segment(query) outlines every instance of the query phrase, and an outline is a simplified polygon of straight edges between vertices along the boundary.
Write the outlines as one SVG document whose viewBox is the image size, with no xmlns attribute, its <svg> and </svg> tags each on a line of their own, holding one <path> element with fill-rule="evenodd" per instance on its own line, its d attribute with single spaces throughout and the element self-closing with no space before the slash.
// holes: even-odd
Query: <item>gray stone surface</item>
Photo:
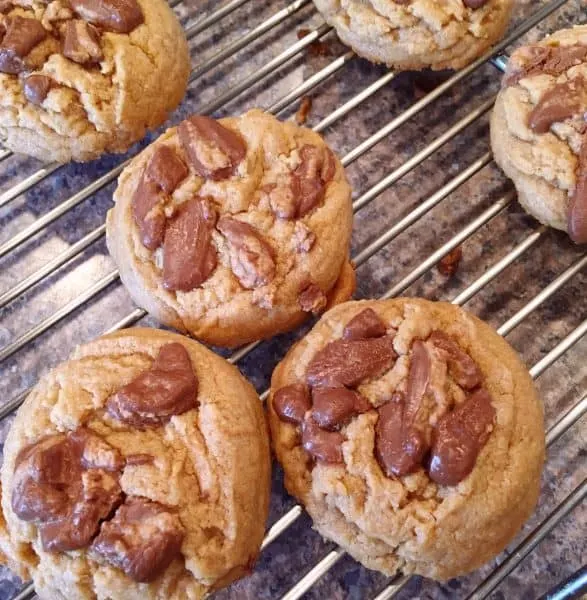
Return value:
<svg viewBox="0 0 587 600">
<path fill-rule="evenodd" d="M 359 268 L 357 297 L 377 296 L 398 283 L 433 252 L 512 189 L 493 163 L 481 170 L 414 225 L 387 244 Z M 357 198 L 496 93 L 500 75 L 492 65 L 484 65 L 347 167 Z M 356 255 L 488 150 L 487 114 L 357 212 L 353 246 Z M 67 355 L 76 344 L 91 339 L 118 322 L 135 308 L 118 280 L 19 351 L 0 362 L 0 391 L 2 402 L 7 402 Z M 548 231 L 518 260 L 470 300 L 465 307 L 497 327 L 514 314 L 584 253 L 559 232 Z M 0 311 L 0 348 L 8 346 L 110 273 L 114 268 L 101 239 L 72 261 Z M 406 294 L 450 300 L 538 227 L 514 202 L 465 241 L 459 271 L 450 279 L 432 268 L 404 290 Z M 312 531 L 310 521 L 305 514 L 264 551 L 252 576 L 215 596 L 226 600 L 279 598 L 334 547 Z M 585 538 L 587 515 L 584 506 L 576 509 L 490 596 L 497 599 L 535 599 L 587 561 Z M 194 81 L 181 108 L 172 116 L 173 123 L 205 106 L 245 79 L 294 42 L 300 29 L 318 27 L 322 22 L 310 2 L 246 48 Z M 0 295 L 102 224 L 110 204 L 113 185 L 108 185 L 0 260 Z M 344 156 L 451 74 L 402 74 L 325 131 L 326 139 Z M 529 365 L 534 364 L 586 318 L 585 273 L 579 273 L 507 336 Z M 121 157 L 108 156 L 89 165 L 67 165 L 0 210 L 0 246 L 121 162 Z M 549 449 L 539 508 L 517 540 L 522 539 L 586 477 L 584 418 Z M 267 108 L 346 51 L 330 33 L 321 52 L 305 51 L 214 113 L 221 116 L 256 106 Z M 587 389 L 586 339 L 581 340 L 538 379 L 549 427 L 582 396 Z M 203 64 L 219 50 L 289 4 L 283 1 L 251 0 L 230 17 L 190 40 L 194 68 Z M 387 71 L 355 58 L 310 92 L 314 104 L 307 124 L 314 125 Z M 308 599 L 371 599 L 388 584 L 386 578 L 363 568 L 346 556 L 307 595 Z M 238 364 L 261 392 L 266 386 L 272 369 L 301 331 L 267 341 Z M 465 598 L 492 568 L 494 563 L 467 577 L 440 584 L 414 577 L 398 597 L 434 599 Z M 571 23 L 587 22 L 585 0 L 571 0 L 526 36 L 528 40 Z M 0 163 L 0 194 L 41 168 L 40 163 L 21 157 L 12 157 Z M 295 504 L 284 490 L 281 471 L 275 467 L 269 526 Z M 188 25 L 217 8 L 221 2 L 188 0 L 177 9 Z M 22 585 L 6 569 L 0 572 L 0 600 L 11 599 Z M 517 23 L 547 3 L 538 1 L 517 2 Z M 295 103 L 279 115 L 289 119 L 297 108 Z M 2 440 L 10 421 L 6 419 L 0 426 Z M 140 324 L 156 326 L 149 318 Z"/>
</svg>

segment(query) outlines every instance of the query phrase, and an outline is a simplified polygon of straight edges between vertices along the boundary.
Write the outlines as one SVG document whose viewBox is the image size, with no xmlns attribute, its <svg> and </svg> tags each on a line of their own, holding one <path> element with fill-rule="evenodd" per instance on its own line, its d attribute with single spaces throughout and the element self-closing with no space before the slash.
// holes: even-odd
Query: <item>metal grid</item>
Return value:
<svg viewBox="0 0 587 600">
<path fill-rule="evenodd" d="M 445 94 L 489 62 L 502 71 L 506 60 L 505 49 L 550 15 L 566 4 L 569 0 L 553 0 L 522 21 L 505 39 L 477 61 L 447 79 L 381 127 L 342 158 L 343 164 L 348 167 L 405 124 L 431 107 Z M 487 576 L 467 598 L 485 599 L 587 495 L 587 479 L 583 479 Z M 354 254 L 354 262 L 358 269 L 492 162 L 492 155 L 487 152 L 460 171 L 381 234 Z M 492 95 L 356 198 L 353 205 L 355 213 L 366 207 L 392 186 L 413 171 L 490 111 L 496 96 Z M 38 234 L 113 182 L 127 164 L 128 160 L 114 166 L 77 192 L 55 206 L 0 244 L 0 261 L 26 249 L 26 244 Z M 254 72 L 198 108 L 198 112 L 210 114 L 225 106 L 256 85 L 276 75 L 281 68 L 300 58 L 302 52 L 332 31 L 323 23 L 280 52 Z M 508 208 L 516 196 L 510 189 L 457 232 L 381 295 L 388 299 L 402 294 L 445 256 Z M 228 43 L 220 42 L 220 49 L 195 67 L 190 76 L 191 85 L 278 27 L 286 25 L 299 11 L 310 9 L 310 0 L 295 0 Z M 0 294 L 0 311 L 26 297 L 27 293 L 79 259 L 104 236 L 105 227 L 101 224 Z M 0 364 L 33 346 L 37 339 L 100 295 L 118 281 L 118 271 L 112 270 L 85 290 L 0 349 Z M 544 226 L 535 226 L 532 231 L 452 299 L 453 304 L 464 305 L 518 261 L 531 260 L 528 254 L 549 232 Z M 503 337 L 511 332 L 580 273 L 587 263 L 587 254 L 582 254 L 498 328 Z M 355 58 L 354 52 L 342 50 L 341 54 L 265 109 L 280 115 L 308 93 L 316 90 Z M 396 78 L 393 72 L 385 73 L 340 105 L 312 128 L 318 132 L 323 132 L 361 106 Z M 288 600 L 300 599 L 346 555 L 342 549 L 335 549 L 329 552 L 298 581 L 282 598 Z M 12 203 L 65 167 L 51 163 L 40 168 L 0 194 L 0 210 L 9 210 Z M 189 12 L 183 11 L 187 36 L 191 39 L 224 20 L 252 0 L 225 1 L 205 17 L 192 21 Z M 587 318 L 555 343 L 549 352 L 534 364 L 529 373 L 536 379 L 580 340 L 587 331 Z M 572 407 L 562 413 L 546 433 L 549 448 L 587 412 L 587 393 L 582 393 Z M 291 527 L 302 515 L 301 506 L 294 506 L 271 526 L 263 543 L 263 550 Z M 373 600 L 386 600 L 397 597 L 411 579 L 406 576 L 398 576 L 389 582 Z M 0 419 L 5 419 L 20 405 L 28 393 L 26 389 L 1 405 Z M 130 326 L 147 316 L 142 309 L 134 309 L 107 331 Z M 234 363 L 242 361 L 258 346 L 259 342 L 239 349 L 227 358 Z M 29 583 L 13 599 L 22 600 L 34 597 L 34 590 Z M 12 157 L 12 152 L 0 149 L 0 166 Z M 181 11 L 181 0 L 174 0 L 170 4 Z"/>
</svg>

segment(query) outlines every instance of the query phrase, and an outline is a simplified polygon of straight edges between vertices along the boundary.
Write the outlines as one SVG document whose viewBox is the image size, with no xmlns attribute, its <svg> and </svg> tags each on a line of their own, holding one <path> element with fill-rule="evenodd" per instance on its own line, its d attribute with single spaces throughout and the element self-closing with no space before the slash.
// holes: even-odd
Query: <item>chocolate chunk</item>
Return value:
<svg viewBox="0 0 587 600">
<path fill-rule="evenodd" d="M 8 74 L 19 74 L 27 69 L 26 58 L 33 48 L 45 39 L 48 35 L 40 22 L 32 18 L 26 18 L 19 16 L 14 16 L 6 18 L 7 29 L 0 45 L 0 72 Z"/>
<path fill-rule="evenodd" d="M 345 438 L 341 433 L 325 431 L 318 426 L 312 418 L 306 418 L 302 425 L 302 446 L 312 457 L 321 462 L 328 463 L 343 463 L 342 446 Z"/>
<path fill-rule="evenodd" d="M 63 45 L 63 55 L 78 64 L 87 65 L 99 63 L 102 59 L 103 55 L 100 43 L 100 35 L 96 28 L 82 20 L 71 20 L 66 23 Z"/>
<path fill-rule="evenodd" d="M 292 384 L 279 389 L 275 394 L 273 398 L 273 407 L 280 418 L 284 421 L 296 424 L 301 424 L 304 419 L 304 415 L 311 407 L 310 396 L 307 387 L 302 384 Z"/>
<path fill-rule="evenodd" d="M 424 436 L 414 427 L 404 425 L 404 415 L 405 405 L 404 396 L 399 393 L 394 393 L 390 401 L 377 408 L 379 417 L 376 426 L 375 451 L 377 459 L 382 469 L 388 477 L 394 476 L 399 477 L 404 476 L 417 470 L 420 466 L 428 449 Z"/>
<path fill-rule="evenodd" d="M 431 366 L 432 361 L 429 350 L 421 340 L 415 340 L 412 345 L 407 385 L 406 399 L 404 413 L 404 420 L 407 426 L 412 426 L 415 422 L 421 407 L 430 382 Z"/>
<path fill-rule="evenodd" d="M 266 285 L 272 281 L 275 275 L 275 265 L 272 248 L 255 228 L 246 223 L 230 217 L 222 216 L 218 222 L 217 228 L 227 239 L 229 244 L 231 267 L 233 272 L 245 289 L 252 289 Z"/>
<path fill-rule="evenodd" d="M 144 246 L 148 249 L 153 250 L 157 248 L 163 243 L 166 223 L 166 218 L 163 205 L 165 200 L 165 195 L 170 195 L 183 180 L 188 176 L 189 172 L 185 164 L 173 149 L 166 145 L 160 143 L 151 156 L 132 200 L 133 217 L 141 232 L 141 239 Z"/>
<path fill-rule="evenodd" d="M 369 307 L 355 316 L 346 326 L 343 333 L 343 339 L 352 340 L 382 337 L 386 332 L 386 326 L 374 310 Z"/>
<path fill-rule="evenodd" d="M 147 180 L 157 184 L 165 194 L 172 194 L 179 185 L 189 174 L 189 170 L 183 161 L 170 145 L 160 144 L 156 147 L 145 170 L 145 176 Z"/>
<path fill-rule="evenodd" d="M 197 407 L 198 382 L 188 353 L 182 345 L 174 342 L 163 345 L 150 369 L 141 374 L 129 383 L 110 396 L 106 404 L 107 411 L 114 419 L 137 428 L 156 426 L 166 423 L 174 415 L 179 415 Z"/>
<path fill-rule="evenodd" d="M 166 219 L 163 203 L 164 200 L 161 194 L 159 185 L 147 179 L 143 176 L 133 196 L 132 203 L 133 218 L 140 231 L 142 244 L 149 250 L 156 250 L 163 242 L 165 233 Z"/>
<path fill-rule="evenodd" d="M 134 581 L 144 583 L 153 581 L 164 572 L 173 561 L 181 557 L 181 547 L 186 532 L 178 516 L 161 504 L 136 497 L 128 497 L 124 504 L 120 506 L 111 520 L 103 524 L 100 533 L 91 546 L 93 552 L 111 564 L 120 569 Z"/>
<path fill-rule="evenodd" d="M 272 184 L 266 187 L 265 191 L 268 195 L 271 208 L 274 214 L 281 219 L 295 219 L 298 213 L 299 201 L 301 196 L 300 181 L 298 177 L 292 173 L 288 173 L 278 184 Z"/>
<path fill-rule="evenodd" d="M 348 424 L 352 418 L 371 409 L 371 404 L 362 396 L 357 392 L 341 387 L 335 388 L 317 388 L 312 391 L 312 400 L 313 406 L 311 412 L 311 417 L 321 428 L 334 431 L 338 430 L 343 426 Z"/>
<path fill-rule="evenodd" d="M 38 74 L 34 74 L 27 77 L 24 81 L 24 86 L 23 86 L 25 98 L 32 104 L 37 105 L 41 105 L 46 98 L 53 84 L 53 80 L 47 76 Z"/>
<path fill-rule="evenodd" d="M 163 250 L 164 254 L 163 275 L 164 287 L 169 290 L 178 291 L 190 291 L 199 286 L 208 279 L 216 267 L 217 263 L 217 251 L 212 242 L 212 233 L 216 219 L 216 214 L 211 204 L 208 200 L 196 198 L 183 203 L 174 217 L 168 222 L 164 237 Z"/>
<path fill-rule="evenodd" d="M 298 181 L 299 189 L 299 196 L 296 216 L 300 218 L 306 215 L 323 201 L 325 193 L 325 187 L 334 177 L 336 170 L 336 163 L 332 152 L 327 148 L 321 148 L 310 145 L 304 145 L 300 150 L 301 163 L 293 173 Z"/>
<path fill-rule="evenodd" d="M 122 492 L 118 480 L 118 476 L 99 470 L 94 469 L 82 472 L 81 479 L 81 489 L 70 511 L 64 518 L 51 521 L 40 525 L 41 541 L 45 550 L 51 552 L 61 552 L 70 551 L 87 547 L 97 533 L 101 522 L 109 516 L 122 500 Z"/>
<path fill-rule="evenodd" d="M 310 312 L 317 314 L 321 312 L 326 308 L 328 300 L 326 295 L 317 284 L 311 282 L 303 284 L 298 297 L 298 301 L 301 308 L 304 312 Z"/>
<path fill-rule="evenodd" d="M 129 33 L 144 22 L 144 16 L 140 6 L 136 0 L 69 0 L 72 9 L 84 20 L 108 31 L 119 33 Z"/>
<path fill-rule="evenodd" d="M 154 462 L 154 458 L 152 455 L 143 453 L 136 453 L 138 454 L 133 454 L 125 456 L 125 464 L 128 466 L 139 466 L 148 464 L 152 464 Z"/>
<path fill-rule="evenodd" d="M 100 522 L 108 516 L 122 500 L 122 492 L 118 481 L 123 463 L 119 452 L 90 430 L 81 428 L 68 434 L 59 434 L 43 438 L 20 452 L 16 459 L 11 504 L 14 512 L 20 519 L 37 523 L 39 527 L 43 548 L 50 552 L 75 550 L 87 546 L 98 531 Z"/>
<path fill-rule="evenodd" d="M 393 348 L 393 337 L 389 336 L 364 340 L 337 340 L 328 344 L 314 356 L 308 367 L 306 376 L 309 385 L 317 387 L 353 387 L 365 379 L 375 377 L 390 369 L 397 356 Z"/>
<path fill-rule="evenodd" d="M 481 384 L 482 380 L 482 375 L 475 361 L 465 352 L 449 337 L 441 331 L 435 331 L 429 336 L 429 341 L 435 346 L 446 353 L 449 371 L 456 383 L 465 389 L 470 390 Z"/>
<path fill-rule="evenodd" d="M 572 67 L 578 65 L 587 60 L 587 46 L 583 45 L 559 46 L 547 46 L 536 45 L 526 47 L 516 53 L 524 58 L 524 64 L 520 67 L 515 67 L 508 71 L 504 79 L 504 85 L 508 86 L 516 83 L 524 78 L 545 73 L 556 77 L 565 72 Z"/>
<path fill-rule="evenodd" d="M 14 8 L 12 0 L 0 0 L 0 12 L 1 14 L 5 14 L 9 12 Z"/>
<path fill-rule="evenodd" d="M 429 473 L 432 480 L 441 485 L 450 486 L 456 485 L 461 481 L 472 471 L 478 455 L 490 436 L 495 420 L 496 413 L 491 401 L 491 397 L 486 390 L 480 389 L 467 398 L 464 402 L 452 411 L 441 418 L 433 433 L 433 442 Z"/>
<path fill-rule="evenodd" d="M 180 141 L 189 159 L 191 165 L 197 175 L 214 180 L 222 180 L 231 177 L 246 155 L 246 144 L 239 134 L 225 127 L 216 121 L 208 117 L 196 115 L 184 121 L 179 125 L 178 132 Z"/>
<path fill-rule="evenodd" d="M 486 4 L 487 4 L 488 0 L 463 0 L 463 4 L 467 7 L 473 9 L 477 9 L 482 7 Z"/>
<path fill-rule="evenodd" d="M 530 128 L 537 133 L 542 134 L 547 133 L 552 125 L 555 123 L 563 121 L 587 110 L 587 83 L 583 77 L 578 77 L 558 85 L 544 93 L 537 104 L 529 115 L 528 123 Z"/>
</svg>

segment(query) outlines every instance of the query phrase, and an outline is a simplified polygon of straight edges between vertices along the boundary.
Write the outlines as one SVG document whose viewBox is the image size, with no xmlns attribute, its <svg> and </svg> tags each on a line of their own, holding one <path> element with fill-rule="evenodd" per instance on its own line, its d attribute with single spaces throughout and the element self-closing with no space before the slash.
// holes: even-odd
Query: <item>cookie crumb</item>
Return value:
<svg viewBox="0 0 587 600">
<path fill-rule="evenodd" d="M 463 254 L 462 250 L 462 246 L 458 246 L 446 255 L 438 262 L 437 267 L 438 271 L 443 275 L 447 277 L 452 277 L 456 272 L 459 266 Z"/>
<path fill-rule="evenodd" d="M 295 120 L 298 125 L 304 125 L 307 121 L 310 112 L 312 107 L 312 100 L 310 96 L 304 96 L 301 102 L 298 110 L 295 116 Z"/>
</svg>

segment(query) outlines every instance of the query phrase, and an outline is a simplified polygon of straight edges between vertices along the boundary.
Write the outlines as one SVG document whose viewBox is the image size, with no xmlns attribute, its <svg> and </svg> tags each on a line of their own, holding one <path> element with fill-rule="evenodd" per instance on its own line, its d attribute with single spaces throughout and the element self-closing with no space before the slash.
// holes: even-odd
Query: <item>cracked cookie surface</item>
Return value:
<svg viewBox="0 0 587 600">
<path fill-rule="evenodd" d="M 538 497 L 544 453 L 543 410 L 525 366 L 508 344 L 491 327 L 452 304 L 406 298 L 393 300 L 349 302 L 333 307 L 287 355 L 273 373 L 268 410 L 274 451 L 285 472 L 285 487 L 305 505 L 319 533 L 334 541 L 364 565 L 392 576 L 397 570 L 443 580 L 471 571 L 496 555 L 510 541 L 533 510 Z"/>
<path fill-rule="evenodd" d="M 289 122 L 283 122 L 257 109 L 238 117 L 217 120 L 195 115 L 167 132 L 131 162 L 120 176 L 113 209 L 107 215 L 107 240 L 109 250 L 120 270 L 121 278 L 134 300 L 165 324 L 215 345 L 235 346 L 291 330 L 312 314 L 322 312 L 327 305 L 348 299 L 354 291 L 354 272 L 348 260 L 352 221 L 351 191 L 341 164 L 318 134 Z"/>
<path fill-rule="evenodd" d="M 579 26 L 559 31 L 535 44 L 517 49 L 511 56 L 491 118 L 491 142 L 496 162 L 513 181 L 516 187 L 520 205 L 542 223 L 567 232 L 576 243 L 587 243 L 587 26 Z"/>
<path fill-rule="evenodd" d="M 359 55 L 377 63 L 382 63 L 399 70 L 417 70 L 428 68 L 439 70 L 448 68 L 457 69 L 464 67 L 482 54 L 501 38 L 507 27 L 513 4 L 511 0 L 313 0 L 327 22 L 335 28 L 339 37 Z"/>
<path fill-rule="evenodd" d="M 134 143 L 142 139 L 147 131 L 162 124 L 169 114 L 183 99 L 190 67 L 190 60 L 184 32 L 166 0 L 9 0 L 0 4 L 0 139 L 7 148 L 46 161 L 66 162 L 91 160 L 106 152 L 124 152 Z M 165 94 L 161 94 L 161 83 L 165 81 Z"/>
<path fill-rule="evenodd" d="M 251 385 L 231 365 L 196 342 L 175 334 L 155 330 L 133 329 L 102 337 L 78 348 L 68 360 L 41 379 L 18 412 L 5 444 L 2 471 L 2 515 L 0 519 L 0 551 L 3 560 L 24 580 L 31 578 L 41 600 L 105 600 L 116 597 L 131 600 L 199 599 L 249 572 L 258 554 L 269 507 L 270 461 L 266 424 L 260 400 Z"/>
</svg>

